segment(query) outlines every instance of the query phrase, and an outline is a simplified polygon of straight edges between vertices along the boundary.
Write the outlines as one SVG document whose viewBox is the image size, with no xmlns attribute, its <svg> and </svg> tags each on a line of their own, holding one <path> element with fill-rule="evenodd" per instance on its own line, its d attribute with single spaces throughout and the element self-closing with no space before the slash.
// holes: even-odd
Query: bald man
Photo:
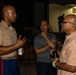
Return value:
<svg viewBox="0 0 76 75">
<path fill-rule="evenodd" d="M 63 31 L 67 32 L 66 33 L 66 37 L 62 48 L 60 55 L 60 59 L 58 63 L 57 60 L 57 59 L 53 62 L 53 66 L 56 67 L 58 67 L 58 75 L 76 75 L 76 15 L 72 14 L 68 14 L 70 15 L 66 15 L 64 18 L 64 19 L 62 23 L 62 27 Z"/>
<path fill-rule="evenodd" d="M 26 41 L 25 36 L 21 41 L 21 35 L 17 40 L 17 34 L 15 30 L 12 26 L 11 23 L 16 21 L 16 17 L 17 17 L 15 8 L 14 7 L 10 5 L 7 5 L 3 7 L 2 12 L 3 17 L 0 24 L 0 75 L 20 75 L 19 69 L 18 66 L 16 58 L 17 60 L 17 52 L 18 48 L 20 48 L 24 45 Z"/>
</svg>

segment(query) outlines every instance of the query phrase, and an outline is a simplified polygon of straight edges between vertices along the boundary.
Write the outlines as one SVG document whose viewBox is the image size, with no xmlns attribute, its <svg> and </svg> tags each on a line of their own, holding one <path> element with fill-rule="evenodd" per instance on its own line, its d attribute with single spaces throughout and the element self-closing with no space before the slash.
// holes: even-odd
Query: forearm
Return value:
<svg viewBox="0 0 76 75">
<path fill-rule="evenodd" d="M 41 32 L 43 33 L 41 34 L 47 43 L 51 48 L 55 48 L 56 46 L 56 40 L 52 40 L 48 38 L 45 32 Z"/>
<path fill-rule="evenodd" d="M 55 48 L 56 47 L 56 43 L 51 40 L 46 39 L 48 40 L 47 41 L 48 45 L 52 48 Z"/>
<path fill-rule="evenodd" d="M 48 44 L 47 46 L 40 48 L 35 48 L 35 52 L 38 54 L 43 52 L 47 50 L 49 48 Z"/>
<path fill-rule="evenodd" d="M 56 62 L 55 65 L 59 68 L 63 70 L 71 72 L 75 72 L 76 71 L 76 67 L 74 66 L 67 65 L 66 63 Z"/>
<path fill-rule="evenodd" d="M 9 46 L 0 46 L 0 55 L 5 54 L 7 54 L 23 46 L 24 45 L 25 45 L 26 40 L 25 36 L 21 41 L 21 37 L 20 35 L 16 43 L 16 44 Z"/>
<path fill-rule="evenodd" d="M 18 47 L 16 44 L 15 45 L 7 46 L 0 46 L 0 55 L 7 54 L 17 49 Z"/>
<path fill-rule="evenodd" d="M 48 37 L 45 37 L 45 39 L 48 44 L 51 48 L 55 48 L 56 46 L 56 41 L 51 41 L 53 40 L 48 39 Z"/>
</svg>

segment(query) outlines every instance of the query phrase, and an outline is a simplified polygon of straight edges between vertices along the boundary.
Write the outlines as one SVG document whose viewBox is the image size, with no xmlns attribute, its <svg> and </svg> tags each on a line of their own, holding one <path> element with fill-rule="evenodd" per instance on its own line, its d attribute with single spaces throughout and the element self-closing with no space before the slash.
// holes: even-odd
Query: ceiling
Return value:
<svg viewBox="0 0 76 75">
<path fill-rule="evenodd" d="M 41 2 L 50 3 L 54 3 L 63 5 L 70 4 L 76 4 L 76 0 L 0 0 L 0 4 L 4 4 L 2 5 L 6 4 L 10 4 L 21 5 L 29 3 L 27 4 L 31 3 L 36 2 Z"/>
<path fill-rule="evenodd" d="M 49 3 L 53 3 L 64 4 L 75 4 L 76 2 L 76 0 L 49 0 Z"/>
</svg>

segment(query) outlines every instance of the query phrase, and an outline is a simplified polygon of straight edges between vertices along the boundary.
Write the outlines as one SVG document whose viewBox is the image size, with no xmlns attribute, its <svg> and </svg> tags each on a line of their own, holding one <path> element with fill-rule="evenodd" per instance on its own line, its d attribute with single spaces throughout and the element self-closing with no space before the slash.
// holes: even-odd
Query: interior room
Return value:
<svg viewBox="0 0 76 75">
<path fill-rule="evenodd" d="M 47 19 L 49 22 L 50 27 L 49 32 L 56 34 L 58 42 L 58 49 L 61 50 L 63 44 L 65 39 L 65 35 L 66 35 L 63 31 L 59 32 L 58 19 L 57 19 L 60 15 L 65 14 L 65 15 L 70 14 L 76 14 L 76 1 L 74 0 L 29 0 L 31 1 L 25 0 L 0 0 L 0 21 L 1 19 L 1 7 L 2 9 L 3 5 L 10 4 L 14 6 L 15 6 L 15 7 L 17 11 L 17 16 L 18 16 L 16 21 L 17 22 L 13 23 L 13 26 L 16 30 L 19 36 L 20 34 L 24 36 L 24 35 L 28 38 L 25 46 L 24 47 L 25 50 L 24 55 L 22 55 L 18 56 L 18 63 L 21 75 L 37 75 L 36 68 L 36 54 L 34 50 L 33 45 L 34 36 L 40 32 L 38 32 L 39 28 L 39 22 L 43 19 Z"/>
</svg>

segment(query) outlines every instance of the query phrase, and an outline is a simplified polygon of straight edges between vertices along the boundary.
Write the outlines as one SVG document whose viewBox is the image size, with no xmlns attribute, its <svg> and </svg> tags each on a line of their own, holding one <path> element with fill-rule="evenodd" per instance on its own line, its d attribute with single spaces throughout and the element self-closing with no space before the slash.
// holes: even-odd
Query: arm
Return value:
<svg viewBox="0 0 76 75">
<path fill-rule="evenodd" d="M 7 54 L 21 47 L 25 44 L 26 41 L 25 36 L 21 41 L 21 37 L 19 37 L 17 43 L 13 45 L 9 46 L 0 46 L 0 55 L 3 54 Z"/>
<path fill-rule="evenodd" d="M 40 48 L 35 48 L 35 52 L 38 54 L 43 52 L 47 50 L 49 48 L 48 44 L 47 46 Z"/>
<path fill-rule="evenodd" d="M 65 70 L 65 71 L 74 72 L 76 71 L 76 66 L 72 66 L 65 64 L 67 63 L 56 62 L 55 65 L 59 68 Z"/>
<path fill-rule="evenodd" d="M 76 71 L 76 57 L 75 56 L 76 56 L 76 44 L 73 44 L 73 43 L 75 43 L 75 42 L 72 43 L 71 41 L 70 47 L 68 47 L 68 50 L 66 51 L 67 53 L 66 54 L 67 54 L 66 59 L 64 61 L 66 60 L 66 63 L 63 63 L 63 62 L 57 62 L 55 64 L 58 68 L 65 70 L 65 71 L 74 72 Z M 64 56 L 61 55 L 62 57 Z M 73 44 L 73 46 L 71 44 Z M 60 59 L 61 59 L 61 58 Z M 63 59 L 63 58 L 62 59 Z"/>
<path fill-rule="evenodd" d="M 55 48 L 56 46 L 56 40 L 50 40 L 43 31 L 41 35 L 43 36 L 47 43 L 51 48 Z"/>
</svg>

